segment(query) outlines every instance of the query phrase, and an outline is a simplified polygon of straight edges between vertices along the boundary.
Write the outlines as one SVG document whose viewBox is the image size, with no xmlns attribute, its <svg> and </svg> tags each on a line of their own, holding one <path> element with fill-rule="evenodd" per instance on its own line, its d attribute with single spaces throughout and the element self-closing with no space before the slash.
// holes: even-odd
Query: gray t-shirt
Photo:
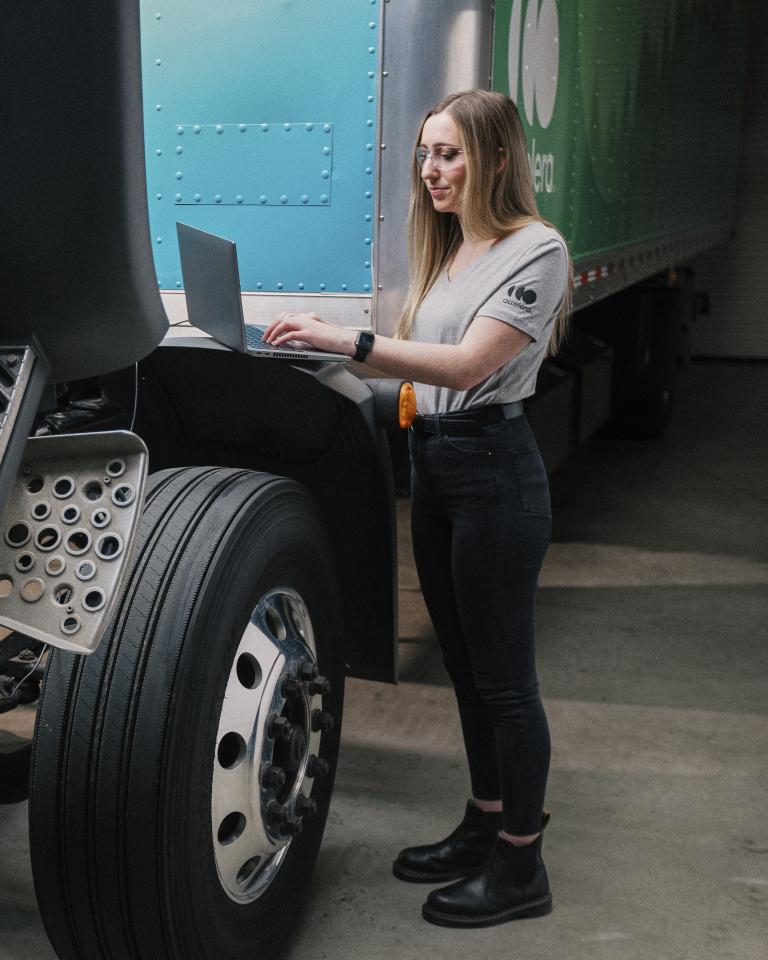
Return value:
<svg viewBox="0 0 768 960">
<path fill-rule="evenodd" d="M 423 301 L 414 320 L 412 340 L 445 344 L 459 344 L 475 316 L 487 316 L 515 326 L 533 339 L 518 355 L 471 389 L 462 391 L 416 383 L 417 407 L 420 414 L 456 411 L 472 406 L 509 402 L 524 399 L 534 393 L 538 371 L 545 354 L 554 319 L 562 303 L 567 283 L 567 258 L 563 241 L 556 231 L 538 222 L 525 226 L 492 247 L 451 280 L 444 271 Z"/>
</svg>

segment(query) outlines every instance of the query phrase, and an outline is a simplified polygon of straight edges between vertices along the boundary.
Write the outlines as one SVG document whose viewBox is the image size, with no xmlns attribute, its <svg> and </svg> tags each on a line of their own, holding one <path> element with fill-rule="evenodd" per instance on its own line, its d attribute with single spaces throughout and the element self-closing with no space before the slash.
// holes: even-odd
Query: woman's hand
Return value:
<svg viewBox="0 0 768 960">
<path fill-rule="evenodd" d="M 277 346 L 287 343 L 297 341 L 317 349 L 345 354 L 351 357 L 355 354 L 355 332 L 323 321 L 316 313 L 283 313 L 267 327 L 263 337 L 263 342 Z"/>
</svg>

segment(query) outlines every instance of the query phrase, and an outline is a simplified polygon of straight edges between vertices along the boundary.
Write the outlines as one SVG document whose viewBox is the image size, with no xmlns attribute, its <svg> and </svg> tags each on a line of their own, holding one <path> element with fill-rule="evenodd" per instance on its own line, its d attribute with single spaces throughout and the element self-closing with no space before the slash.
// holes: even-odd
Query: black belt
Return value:
<svg viewBox="0 0 768 960">
<path fill-rule="evenodd" d="M 524 414 L 523 401 L 514 401 L 509 403 L 486 405 L 455 412 L 429 415 L 417 415 L 412 426 L 414 433 L 439 434 L 458 436 L 480 434 L 484 426 L 519 417 Z"/>
</svg>

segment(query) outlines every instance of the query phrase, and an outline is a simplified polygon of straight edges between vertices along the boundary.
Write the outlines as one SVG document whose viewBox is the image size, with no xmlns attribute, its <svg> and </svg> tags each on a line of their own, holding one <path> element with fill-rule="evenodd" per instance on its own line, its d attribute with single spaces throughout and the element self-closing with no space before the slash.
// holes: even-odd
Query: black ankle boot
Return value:
<svg viewBox="0 0 768 960">
<path fill-rule="evenodd" d="M 541 833 L 534 843 L 518 848 L 499 836 L 483 868 L 466 879 L 431 893 L 422 909 L 423 917 L 434 924 L 453 927 L 485 927 L 520 918 L 541 916 L 551 912 L 552 902 L 546 870 L 541 859 L 541 839 Z"/>
<path fill-rule="evenodd" d="M 468 801 L 464 818 L 457 828 L 445 839 L 434 844 L 407 848 L 401 851 L 393 865 L 393 872 L 396 877 L 409 882 L 438 883 L 464 878 L 474 870 L 479 869 L 487 859 L 494 845 L 495 839 L 501 826 L 502 813 L 484 812 L 473 803 Z"/>
</svg>

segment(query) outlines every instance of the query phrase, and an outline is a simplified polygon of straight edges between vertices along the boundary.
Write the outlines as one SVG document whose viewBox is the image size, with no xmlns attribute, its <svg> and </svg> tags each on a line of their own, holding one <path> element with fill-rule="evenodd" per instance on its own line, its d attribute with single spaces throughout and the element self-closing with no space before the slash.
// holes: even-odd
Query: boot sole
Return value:
<svg viewBox="0 0 768 960">
<path fill-rule="evenodd" d="M 469 876 L 479 868 L 476 867 L 463 871 L 446 872 L 441 874 L 430 874 L 416 871 L 400 866 L 397 862 L 393 862 L 393 875 L 404 882 L 431 884 L 437 884 L 448 883 L 463 879 Z"/>
<path fill-rule="evenodd" d="M 424 919 L 434 924 L 449 927 L 470 928 L 491 926 L 518 919 L 539 917 L 549 914 L 552 910 L 552 897 L 550 893 L 547 896 L 527 903 L 518 905 L 496 913 L 478 916 L 446 914 L 431 908 L 425 903 L 422 908 L 422 915 Z"/>
</svg>

